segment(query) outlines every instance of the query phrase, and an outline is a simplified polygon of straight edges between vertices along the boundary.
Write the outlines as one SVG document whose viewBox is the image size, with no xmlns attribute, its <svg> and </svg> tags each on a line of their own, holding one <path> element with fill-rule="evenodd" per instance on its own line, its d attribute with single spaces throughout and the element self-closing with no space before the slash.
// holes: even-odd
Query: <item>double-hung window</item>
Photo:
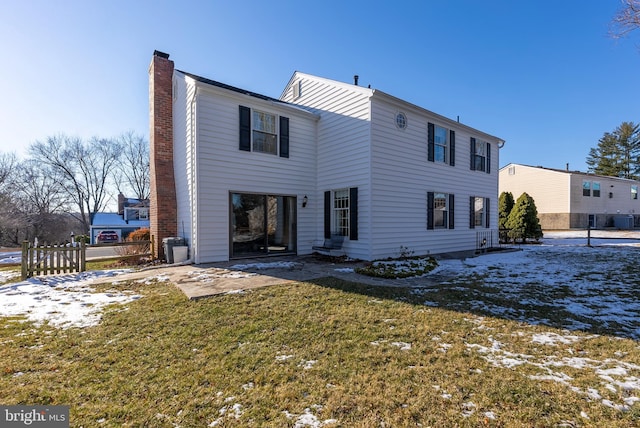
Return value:
<svg viewBox="0 0 640 428">
<path fill-rule="evenodd" d="M 489 198 L 477 197 L 471 196 L 469 200 L 470 200 L 470 228 L 490 228 L 490 219 L 489 215 L 490 211 L 490 202 Z"/>
<path fill-rule="evenodd" d="M 428 161 L 433 162 L 438 162 L 455 166 L 455 131 L 443 127 L 432 123 L 428 123 Z"/>
<path fill-rule="evenodd" d="M 591 197 L 591 182 L 589 181 L 583 181 L 583 196 L 589 197 L 590 195 Z"/>
<path fill-rule="evenodd" d="M 600 197 L 600 182 L 593 182 L 592 185 L 592 193 L 593 197 Z"/>
<path fill-rule="evenodd" d="M 331 191 L 325 191 L 324 198 L 324 234 L 325 238 L 329 238 L 335 234 L 348 237 L 352 241 L 358 240 L 358 187 L 338 189 Z"/>
<path fill-rule="evenodd" d="M 487 173 L 491 173 L 491 146 L 488 142 L 484 141 L 471 137 L 470 142 L 470 170 L 482 171 Z"/>
<path fill-rule="evenodd" d="M 631 185 L 631 199 L 636 200 L 638 199 L 638 186 L 636 185 Z"/>
<path fill-rule="evenodd" d="M 243 151 L 255 152 L 271 154 L 286 158 L 289 158 L 289 118 L 276 115 L 276 114 L 253 109 L 243 106 L 239 106 L 239 149 Z"/>
<path fill-rule="evenodd" d="M 349 220 L 349 189 L 335 190 L 333 196 L 333 231 L 342 236 L 349 236 L 350 225 Z"/>
<path fill-rule="evenodd" d="M 252 137 L 253 151 L 267 153 L 276 155 L 277 153 L 276 115 L 255 110 L 253 110 L 252 131 Z"/>
<path fill-rule="evenodd" d="M 454 229 L 454 195 L 445 193 L 435 192 L 427 192 L 427 229 Z"/>
</svg>

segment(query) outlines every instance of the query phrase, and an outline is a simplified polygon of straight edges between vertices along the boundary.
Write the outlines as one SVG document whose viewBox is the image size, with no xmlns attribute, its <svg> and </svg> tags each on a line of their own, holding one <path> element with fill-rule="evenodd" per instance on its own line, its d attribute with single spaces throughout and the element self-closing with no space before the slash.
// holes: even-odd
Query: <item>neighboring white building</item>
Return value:
<svg viewBox="0 0 640 428">
<path fill-rule="evenodd" d="M 639 181 L 598 175 L 576 171 L 546 168 L 539 166 L 530 166 L 511 163 L 500 169 L 499 180 L 499 192 L 511 192 L 515 201 L 523 192 L 527 193 L 534 199 L 543 230 L 584 229 L 588 227 L 595 228 L 615 227 L 622 229 L 630 229 L 637 225 L 640 220 L 640 201 L 638 197 Z"/>
<path fill-rule="evenodd" d="M 397 256 L 405 249 L 417 255 L 475 251 L 497 244 L 498 152 L 503 140 L 451 120 L 380 91 L 295 72 L 278 100 L 175 69 L 167 54 L 155 52 L 150 69 L 152 202 L 151 228 L 159 243 L 165 236 L 183 236 L 189 245 L 191 262 L 202 263 L 269 254 L 311 254 L 314 247 L 333 234 L 344 235 L 343 251 L 352 258 L 368 260 Z"/>
</svg>

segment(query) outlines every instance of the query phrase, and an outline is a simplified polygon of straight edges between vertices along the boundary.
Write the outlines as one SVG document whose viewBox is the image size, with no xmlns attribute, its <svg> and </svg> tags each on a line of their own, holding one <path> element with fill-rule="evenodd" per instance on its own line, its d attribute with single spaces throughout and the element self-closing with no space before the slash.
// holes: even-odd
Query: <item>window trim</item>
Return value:
<svg viewBox="0 0 640 428">
<path fill-rule="evenodd" d="M 427 191 L 427 230 L 439 230 L 454 229 L 455 227 L 454 223 L 455 215 L 455 199 L 454 194 L 442 192 Z M 435 226 L 435 195 L 444 195 L 446 211 L 446 219 L 443 226 Z"/>
<path fill-rule="evenodd" d="M 474 137 L 470 137 L 470 169 L 474 171 L 480 171 L 489 174 L 491 173 L 491 144 L 484 140 L 477 139 Z M 480 155 L 477 153 L 479 144 L 484 150 L 484 155 Z M 480 162 L 481 168 L 477 168 L 477 162 L 478 158 L 482 158 L 485 162 Z"/>
<path fill-rule="evenodd" d="M 289 150 L 290 145 L 289 130 L 289 118 L 278 114 L 262 110 L 239 105 L 239 150 L 243 151 L 261 153 L 278 156 L 282 158 L 289 158 L 290 153 Z M 275 144 L 275 152 L 260 150 L 255 150 L 254 143 L 254 132 L 267 133 L 276 137 Z M 255 124 L 253 118 L 254 113 L 259 113 L 274 116 L 274 122 L 275 134 L 254 128 Z"/>
</svg>

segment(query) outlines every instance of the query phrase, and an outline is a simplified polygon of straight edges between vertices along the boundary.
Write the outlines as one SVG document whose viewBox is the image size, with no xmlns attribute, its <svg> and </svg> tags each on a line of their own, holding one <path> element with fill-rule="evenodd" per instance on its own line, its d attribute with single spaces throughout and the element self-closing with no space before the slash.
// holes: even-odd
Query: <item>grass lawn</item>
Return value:
<svg viewBox="0 0 640 428">
<path fill-rule="evenodd" d="M 434 301 L 447 300 L 461 285 L 424 294 L 402 288 L 372 287 L 328 278 L 311 283 L 295 283 L 189 302 L 173 285 L 165 282 L 124 282 L 100 286 L 98 290 L 134 290 L 145 297 L 129 304 L 110 306 L 97 327 L 59 329 L 46 325 L 37 326 L 19 318 L 0 317 L 0 404 L 36 404 L 71 405 L 71 427 L 147 427 L 266 426 L 430 427 L 481 426 L 512 427 L 586 426 L 627 427 L 640 424 L 640 405 L 627 400 L 635 391 L 617 383 L 620 368 L 636 381 L 640 368 L 640 350 L 635 340 L 564 330 L 488 316 L 459 304 L 466 296 L 456 295 L 458 308 L 432 307 Z M 486 287 L 469 279 L 467 289 Z M 627 402 L 625 411 L 615 407 Z"/>
</svg>

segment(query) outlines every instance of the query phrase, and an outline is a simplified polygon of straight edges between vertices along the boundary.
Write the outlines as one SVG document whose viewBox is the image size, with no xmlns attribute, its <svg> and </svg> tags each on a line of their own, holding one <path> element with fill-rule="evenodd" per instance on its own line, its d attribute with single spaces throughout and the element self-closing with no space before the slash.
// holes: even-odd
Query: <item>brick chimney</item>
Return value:
<svg viewBox="0 0 640 428">
<path fill-rule="evenodd" d="M 150 132 L 150 231 L 155 239 L 155 251 L 159 258 L 165 258 L 162 243 L 164 238 L 177 236 L 177 207 L 173 160 L 173 119 L 172 106 L 173 102 L 172 85 L 174 66 L 174 62 L 168 59 L 170 55 L 156 50 L 153 55 L 149 70 Z"/>
</svg>

